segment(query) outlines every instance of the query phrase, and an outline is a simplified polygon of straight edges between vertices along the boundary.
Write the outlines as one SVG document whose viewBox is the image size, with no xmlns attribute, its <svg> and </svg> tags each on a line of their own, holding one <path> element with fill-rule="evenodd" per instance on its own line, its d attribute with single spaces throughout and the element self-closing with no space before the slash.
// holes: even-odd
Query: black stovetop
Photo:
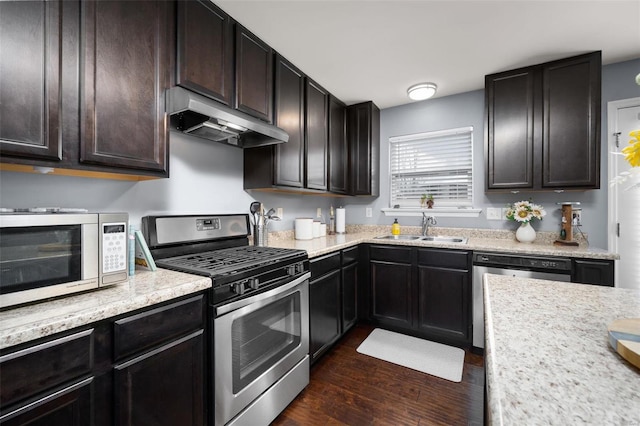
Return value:
<svg viewBox="0 0 640 426">
<path fill-rule="evenodd" d="M 156 264 L 161 267 L 188 273 L 207 276 L 214 279 L 214 284 L 223 282 L 227 276 L 235 280 L 244 277 L 261 274 L 270 269 L 284 267 L 306 260 L 307 256 L 306 251 L 302 250 L 255 246 L 241 246 L 236 247 L 214 250 L 184 255 L 157 260 Z"/>
</svg>

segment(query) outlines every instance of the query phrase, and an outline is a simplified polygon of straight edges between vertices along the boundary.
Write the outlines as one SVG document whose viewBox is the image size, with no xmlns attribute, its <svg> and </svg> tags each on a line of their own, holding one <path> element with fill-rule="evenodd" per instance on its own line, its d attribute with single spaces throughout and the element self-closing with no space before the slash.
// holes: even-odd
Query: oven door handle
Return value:
<svg viewBox="0 0 640 426">
<path fill-rule="evenodd" d="M 261 300 L 277 296 L 288 291 L 304 282 L 310 278 L 311 274 L 309 271 L 299 277 L 288 283 L 266 292 L 262 293 L 217 307 L 216 310 L 216 316 L 220 316 L 241 308 Z"/>
</svg>

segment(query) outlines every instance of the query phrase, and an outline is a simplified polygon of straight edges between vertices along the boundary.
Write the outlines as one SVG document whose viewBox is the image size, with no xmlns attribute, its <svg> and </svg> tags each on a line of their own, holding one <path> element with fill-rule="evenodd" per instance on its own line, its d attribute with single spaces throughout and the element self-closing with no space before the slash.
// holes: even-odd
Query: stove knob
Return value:
<svg viewBox="0 0 640 426">
<path fill-rule="evenodd" d="M 250 288 L 256 290 L 259 288 L 259 278 L 252 278 L 254 279 L 250 279 L 249 284 L 250 282 Z"/>
<path fill-rule="evenodd" d="M 245 291 L 244 281 L 239 283 L 234 283 L 232 286 L 232 291 L 237 294 L 239 295 L 243 295 Z"/>
<path fill-rule="evenodd" d="M 287 267 L 287 274 L 290 276 L 294 276 L 296 274 L 296 270 L 295 265 L 292 265 Z"/>
</svg>

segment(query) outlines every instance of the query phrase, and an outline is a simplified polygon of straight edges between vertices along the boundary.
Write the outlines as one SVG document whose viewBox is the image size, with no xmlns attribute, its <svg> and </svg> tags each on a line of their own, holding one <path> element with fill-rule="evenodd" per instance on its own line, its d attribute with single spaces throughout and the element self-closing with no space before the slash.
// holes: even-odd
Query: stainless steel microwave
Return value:
<svg viewBox="0 0 640 426">
<path fill-rule="evenodd" d="M 97 288 L 123 282 L 128 279 L 128 213 L 10 213 L 0 215 L 0 308 L 8 307 Z"/>
</svg>

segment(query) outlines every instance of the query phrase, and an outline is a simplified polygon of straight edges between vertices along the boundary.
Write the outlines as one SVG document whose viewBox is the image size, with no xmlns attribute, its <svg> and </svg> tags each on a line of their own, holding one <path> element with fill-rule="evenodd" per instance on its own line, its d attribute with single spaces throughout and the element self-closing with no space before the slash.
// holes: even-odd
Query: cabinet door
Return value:
<svg viewBox="0 0 640 426">
<path fill-rule="evenodd" d="M 356 323 L 357 319 L 357 305 L 358 283 L 358 263 L 352 263 L 342 268 L 342 333 L 344 333 Z"/>
<path fill-rule="evenodd" d="M 543 68 L 543 148 L 543 178 L 542 187 L 547 188 L 599 188 L 600 166 L 600 141 L 601 53 L 596 53 L 575 57 L 546 64 Z"/>
<path fill-rule="evenodd" d="M 327 190 L 327 176 L 328 140 L 328 92 L 311 80 L 307 78 L 306 83 L 306 113 L 305 115 L 306 157 L 305 167 L 306 171 L 306 187 L 310 189 Z"/>
<path fill-rule="evenodd" d="M 62 159 L 62 147 L 59 133 L 61 127 L 60 98 L 61 87 L 62 11 L 62 1 L 2 1 L 0 5 L 0 154 L 28 158 L 58 160 Z"/>
<path fill-rule="evenodd" d="M 588 284 L 592 284 L 606 286 L 614 286 L 614 265 L 613 261 L 603 260 L 602 261 L 589 259 L 573 259 L 573 267 L 572 282 Z"/>
<path fill-rule="evenodd" d="M 115 366 L 114 371 L 114 394 L 116 423 L 122 425 L 204 425 L 204 388 L 205 384 L 204 367 L 204 342 L 203 331 L 200 330 L 129 361 Z"/>
<path fill-rule="evenodd" d="M 289 142 L 282 144 L 278 144 L 274 147 L 275 153 L 275 184 L 294 187 L 304 187 L 304 112 L 305 86 L 303 73 L 280 55 L 276 55 L 275 76 L 275 124 L 287 132 L 289 136 Z"/>
<path fill-rule="evenodd" d="M 460 343 L 468 343 L 470 338 L 470 311 L 471 289 L 469 272 L 442 268 L 418 266 L 418 288 L 417 301 L 418 305 L 417 328 L 422 332 Z"/>
<path fill-rule="evenodd" d="M 32 426 L 49 426 L 54 425 L 77 426 L 94 424 L 93 407 L 94 399 L 92 377 L 61 390 L 51 394 L 12 412 L 4 413 L 0 416 L 0 425 L 9 426 L 27 425 Z"/>
<path fill-rule="evenodd" d="M 173 2 L 90 1 L 82 2 L 83 67 L 80 162 L 108 166 L 153 171 L 166 174 L 168 165 L 167 156 L 168 127 L 165 114 L 164 91 L 171 86 L 174 18 L 174 6 Z"/>
<path fill-rule="evenodd" d="M 371 102 L 367 102 L 349 106 L 347 112 L 347 120 L 349 155 L 349 170 L 350 195 L 366 195 L 377 196 L 379 191 L 379 109 Z"/>
<path fill-rule="evenodd" d="M 310 281 L 309 290 L 310 324 L 310 352 L 313 363 L 316 360 L 339 338 L 341 329 L 340 294 L 340 283 L 341 275 L 339 268 L 317 279 Z"/>
<path fill-rule="evenodd" d="M 333 96 L 330 96 L 329 103 L 329 156 L 328 160 L 329 166 L 329 191 L 333 193 L 344 194 L 348 193 L 348 152 L 346 132 L 346 106 L 339 100 Z"/>
<path fill-rule="evenodd" d="M 229 16 L 208 0 L 204 1 L 179 1 L 177 15 L 177 84 L 210 97 L 227 105 L 232 105 L 233 87 L 233 25 Z"/>
<path fill-rule="evenodd" d="M 485 105 L 486 121 L 485 125 L 487 142 L 486 185 L 487 189 L 533 188 L 534 182 L 534 81 L 535 72 L 533 68 L 527 68 L 485 77 Z"/>
<path fill-rule="evenodd" d="M 236 85 L 235 108 L 253 116 L 271 123 L 273 118 L 273 53 L 272 48 L 236 22 L 235 26 L 236 42 L 236 69 Z"/>
<path fill-rule="evenodd" d="M 411 272 L 411 265 L 377 261 L 370 261 L 371 315 L 373 319 L 384 325 L 406 328 L 411 328 L 413 323 L 411 303 L 412 297 Z"/>
</svg>

